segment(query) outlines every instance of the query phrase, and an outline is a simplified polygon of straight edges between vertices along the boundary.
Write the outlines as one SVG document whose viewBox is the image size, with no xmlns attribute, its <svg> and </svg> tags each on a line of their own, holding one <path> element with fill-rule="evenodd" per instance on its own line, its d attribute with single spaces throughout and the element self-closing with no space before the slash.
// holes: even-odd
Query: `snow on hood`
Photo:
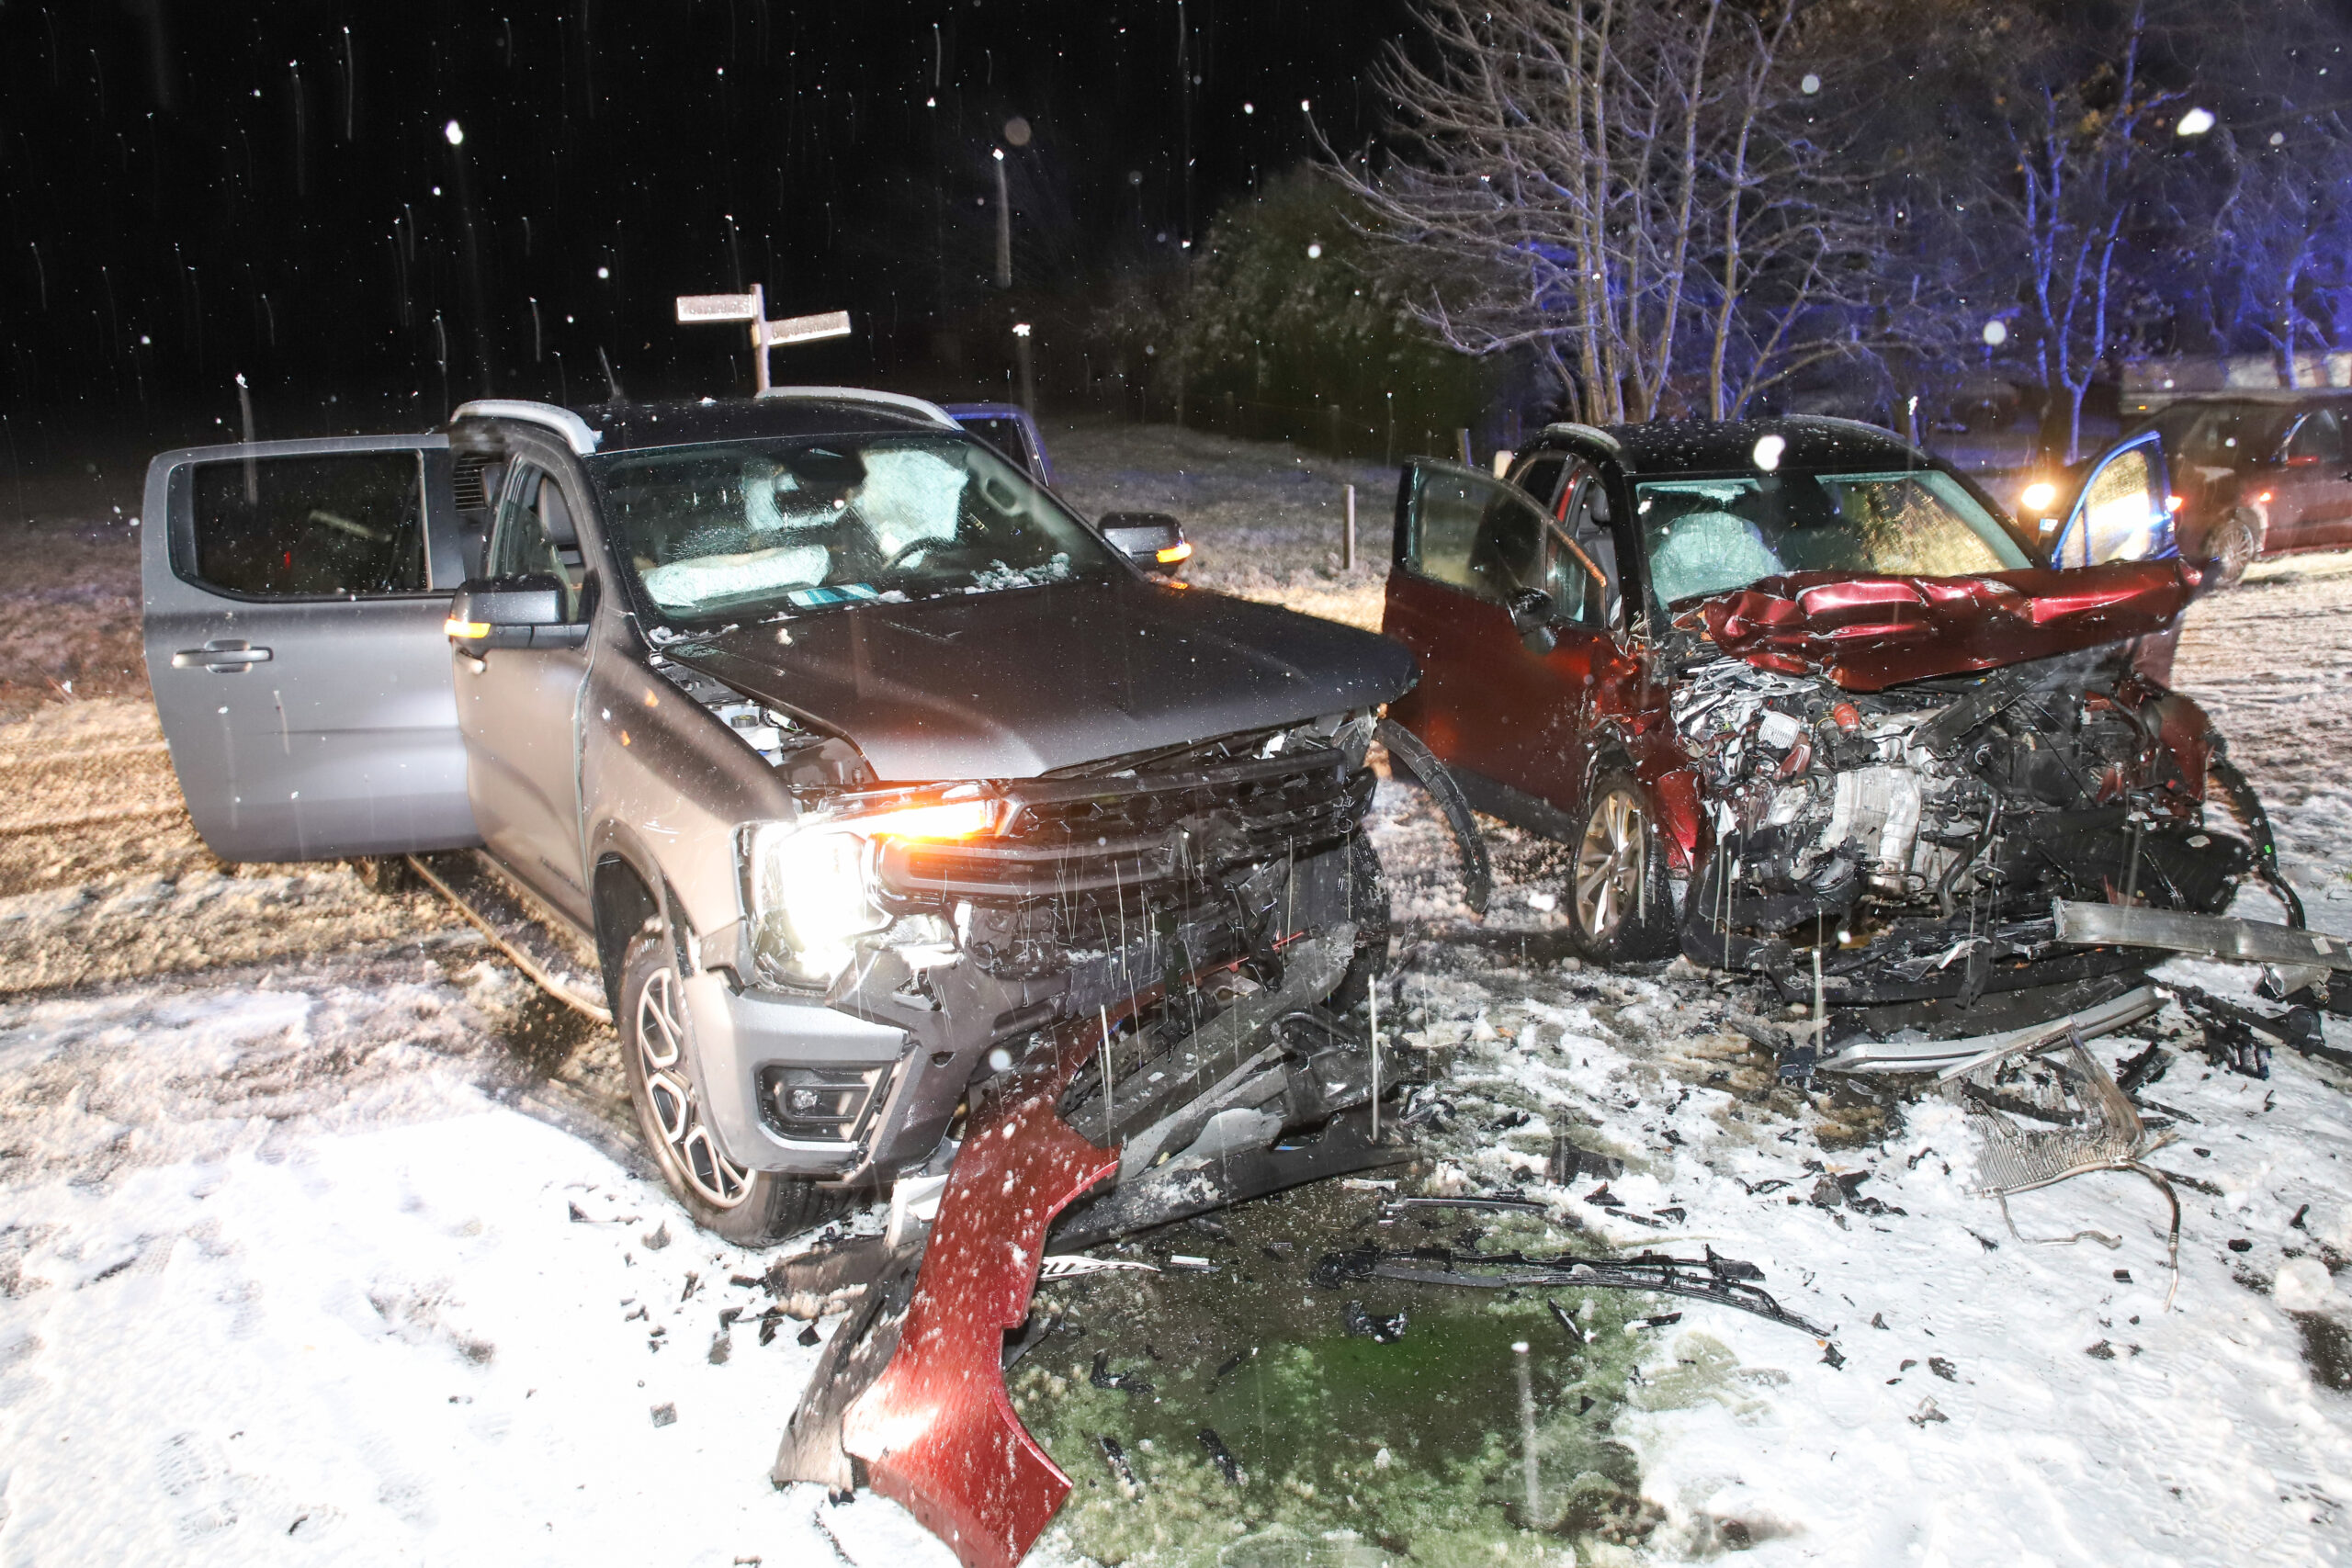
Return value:
<svg viewBox="0 0 2352 1568">
<path fill-rule="evenodd" d="M 1809 571 L 1772 577 L 1705 601 L 1693 612 L 1716 647 L 1761 669 L 1825 676 L 1849 690 L 1875 691 L 1903 682 L 1989 669 L 2069 652 L 2161 631 L 2187 606 L 2199 581 L 2191 568 L 2170 559 L 2069 570 L 2032 569 L 1956 578 L 1858 575 Z"/>
</svg>

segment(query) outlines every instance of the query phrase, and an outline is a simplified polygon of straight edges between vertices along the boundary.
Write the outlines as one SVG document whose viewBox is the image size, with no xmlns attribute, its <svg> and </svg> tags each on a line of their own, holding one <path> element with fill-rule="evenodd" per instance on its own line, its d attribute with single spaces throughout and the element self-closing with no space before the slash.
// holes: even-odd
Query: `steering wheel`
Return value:
<svg viewBox="0 0 2352 1568">
<path fill-rule="evenodd" d="M 893 553 L 884 564 L 882 570 L 893 570 L 913 557 L 952 541 L 926 536 L 909 541 Z"/>
</svg>

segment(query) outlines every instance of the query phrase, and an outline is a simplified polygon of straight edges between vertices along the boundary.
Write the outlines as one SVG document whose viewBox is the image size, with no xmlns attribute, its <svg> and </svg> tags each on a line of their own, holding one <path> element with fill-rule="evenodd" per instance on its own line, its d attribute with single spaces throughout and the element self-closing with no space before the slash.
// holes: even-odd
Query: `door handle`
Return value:
<svg viewBox="0 0 2352 1568">
<path fill-rule="evenodd" d="M 270 661 L 274 657 L 272 649 L 254 646 L 243 640 L 215 639 L 198 649 L 175 651 L 170 662 L 174 669 L 208 669 L 217 672 L 243 672 L 255 663 Z"/>
</svg>

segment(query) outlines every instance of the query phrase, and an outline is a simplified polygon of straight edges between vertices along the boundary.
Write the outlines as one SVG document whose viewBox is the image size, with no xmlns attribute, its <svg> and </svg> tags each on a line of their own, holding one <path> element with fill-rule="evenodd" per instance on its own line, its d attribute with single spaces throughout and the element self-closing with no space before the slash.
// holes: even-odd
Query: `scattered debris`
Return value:
<svg viewBox="0 0 2352 1568">
<path fill-rule="evenodd" d="M 1930 1424 L 1949 1422 L 1950 1417 L 1940 1410 L 1932 1395 L 1922 1398 L 1917 1412 L 1907 1418 L 1912 1424 L 1922 1428 Z"/>
<path fill-rule="evenodd" d="M 1080 1254 L 1047 1255 L 1042 1261 L 1039 1278 L 1045 1281 L 1079 1278 L 1102 1272 L 1121 1271 L 1159 1272 L 1158 1266 L 1142 1260 L 1097 1258 Z"/>
<path fill-rule="evenodd" d="M 1152 1383 L 1133 1371 L 1114 1374 L 1108 1371 L 1109 1351 L 1099 1351 L 1094 1355 L 1090 1381 L 1093 1387 L 1120 1392 L 1132 1395 L 1149 1394 L 1152 1391 Z"/>
<path fill-rule="evenodd" d="M 1097 1441 L 1115 1479 L 1126 1495 L 1131 1498 L 1141 1493 L 1141 1483 L 1131 1467 L 1122 1446 L 1114 1437 L 1106 1434 L 1098 1436 Z"/>
<path fill-rule="evenodd" d="M 1350 1336 L 1369 1337 L 1378 1344 L 1393 1343 L 1404 1337 L 1408 1322 L 1408 1314 L 1401 1310 L 1388 1316 L 1375 1317 L 1369 1314 L 1361 1302 L 1351 1301 L 1346 1304 L 1342 1318 L 1344 1330 Z"/>
<path fill-rule="evenodd" d="M 676 1423 L 677 1412 L 674 1403 L 664 1403 L 651 1407 L 650 1414 L 651 1424 L 656 1427 L 664 1427 Z"/>
<path fill-rule="evenodd" d="M 659 1251 L 670 1246 L 672 1240 L 665 1220 L 657 1224 L 656 1230 L 640 1238 L 643 1246 L 650 1250 Z"/>
<path fill-rule="evenodd" d="M 1776 1300 L 1752 1281 L 1761 1274 L 1751 1265 L 1709 1254 L 1701 1260 L 1679 1259 L 1646 1252 L 1630 1259 L 1585 1258 L 1566 1256 L 1532 1259 L 1518 1253 L 1461 1256 L 1442 1248 L 1387 1253 L 1367 1247 L 1351 1253 L 1325 1255 L 1316 1265 L 1311 1277 L 1318 1286 L 1370 1278 L 1493 1289 L 1596 1288 L 1657 1291 L 1732 1306 L 1825 1339 L 1830 1333 L 1783 1309 Z"/>
<path fill-rule="evenodd" d="M 2008 1198 L 2096 1170 L 2132 1170 L 2146 1178 L 2165 1194 L 2172 1213 L 2167 1246 L 2173 1280 L 2165 1303 L 2168 1311 L 2178 1288 L 2179 1202 L 2165 1174 L 2143 1163 L 2145 1156 L 2174 1140 L 2171 1134 L 2148 1131 L 2130 1100 L 2077 1041 L 2060 1056 L 2025 1062 L 2012 1072 L 1999 1060 L 1978 1064 L 1946 1090 L 1962 1106 L 1977 1145 L 1979 1190 L 1996 1198 L 2012 1235 L 2023 1242 L 2009 1213 Z M 2085 1230 L 2064 1237 L 2032 1238 L 2052 1245 L 2069 1245 L 2089 1237 L 2113 1249 L 2120 1239 Z M 2022 1128 L 2011 1110 L 2054 1125 Z"/>
<path fill-rule="evenodd" d="M 1247 1476 L 1227 1446 L 1213 1427 L 1204 1427 L 1197 1433 L 1198 1439 L 1227 1484 L 1241 1485 Z"/>
</svg>

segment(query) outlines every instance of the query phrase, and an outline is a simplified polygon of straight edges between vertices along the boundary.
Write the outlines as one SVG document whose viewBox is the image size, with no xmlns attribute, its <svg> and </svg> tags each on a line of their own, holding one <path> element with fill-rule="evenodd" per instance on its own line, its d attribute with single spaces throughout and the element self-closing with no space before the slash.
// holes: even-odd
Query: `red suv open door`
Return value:
<svg viewBox="0 0 2352 1568">
<path fill-rule="evenodd" d="M 1590 720 L 1596 691 L 1637 671 L 1611 634 L 1618 615 L 1614 554 L 1599 474 L 1587 463 L 1557 453 L 1539 457 L 1521 472 L 1529 489 L 1458 465 L 1422 459 L 1407 468 L 1400 494 L 1395 559 L 1386 590 L 1383 631 L 1412 650 L 1423 670 L 1421 683 L 1391 711 L 1455 772 L 1467 796 L 1483 809 L 1556 836 L 1567 830 L 1579 809 L 1591 768 Z"/>
</svg>

